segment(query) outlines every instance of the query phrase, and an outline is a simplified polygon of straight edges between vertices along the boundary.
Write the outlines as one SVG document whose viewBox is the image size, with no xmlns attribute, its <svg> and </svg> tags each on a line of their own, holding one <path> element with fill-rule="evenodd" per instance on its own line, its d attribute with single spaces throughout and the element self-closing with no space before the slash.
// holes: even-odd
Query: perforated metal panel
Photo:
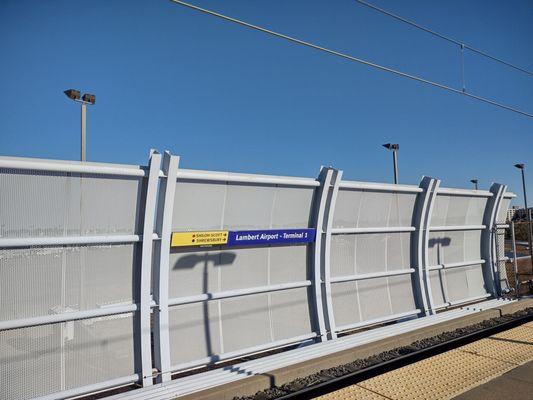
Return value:
<svg viewBox="0 0 533 400">
<path fill-rule="evenodd" d="M 134 374 L 133 329 L 133 319 L 131 314 L 125 314 L 63 323 L 4 331 L 0 331 L 0 399 L 27 399 L 107 380 Z"/>
<path fill-rule="evenodd" d="M 175 365 L 219 354 L 231 352 L 311 333 L 310 299 L 306 288 L 271 293 L 257 294 L 240 297 L 172 307 L 169 312 L 170 328 L 171 363 Z M 211 229 L 244 230 L 310 227 L 315 188 L 186 180 L 177 180 L 172 229 L 176 231 Z M 172 251 L 170 259 L 169 284 L 169 297 L 173 298 L 210 293 L 217 293 L 284 283 L 299 282 L 309 279 L 310 249 L 308 245 L 231 248 L 216 247 L 194 251 L 177 249 Z M 189 347 L 184 350 L 180 349 L 186 336 Z"/>
<path fill-rule="evenodd" d="M 0 286 L 0 320 L 9 320 L 75 311 L 96 309 L 113 305 L 132 303 L 134 299 L 134 289 L 137 284 L 135 269 L 137 261 L 135 245 L 130 245 L 39 247 L 22 249 L 0 250 L 0 269 L 1 273 Z"/>
<path fill-rule="evenodd" d="M 484 266 L 480 263 L 472 263 L 483 259 L 481 245 L 482 227 L 487 204 L 487 197 L 473 196 L 462 193 L 458 195 L 439 194 L 436 198 L 430 225 L 434 227 L 454 227 L 452 231 L 430 231 L 428 243 L 428 266 L 433 267 L 440 266 L 445 268 L 429 273 L 433 301 L 436 306 L 459 303 L 464 300 L 478 298 L 488 294 L 489 290 L 485 281 L 483 270 Z M 460 264 L 467 264 L 463 266 L 456 266 Z"/>
<path fill-rule="evenodd" d="M 0 170 L 0 240 L 19 239 L 20 245 L 0 249 L 0 322 L 32 321 L 86 311 L 104 314 L 109 307 L 130 305 L 138 300 L 140 261 L 140 245 L 136 243 L 82 244 L 35 246 L 23 245 L 24 240 L 54 239 L 55 243 L 73 239 L 83 241 L 87 237 L 123 235 L 140 235 L 143 224 L 145 182 L 142 177 L 116 176 L 89 173 L 51 172 L 26 169 L 4 169 Z M 134 315 L 127 313 L 58 323 L 45 323 L 36 326 L 0 331 L 0 399 L 26 399 L 104 382 L 133 375 L 137 371 L 134 340 Z M 57 163 L 66 168 L 73 164 Z"/>
<path fill-rule="evenodd" d="M 142 210 L 140 201 L 142 190 L 142 178 L 128 177 L 116 177 L 101 175 L 85 175 L 36 171 L 20 171 L 8 169 L 0 169 L 0 222 L 0 237 L 11 238 L 114 234 L 132 234 L 138 232 L 142 222 L 140 218 Z"/>
<path fill-rule="evenodd" d="M 401 276 L 373 278 L 351 282 L 332 282 L 331 294 L 336 325 L 340 327 L 374 320 L 414 310 L 415 306 L 411 276 L 407 274 Z M 412 268 L 411 257 L 411 232 L 393 232 L 389 233 L 363 233 L 334 235 L 331 239 L 331 279 L 337 277 L 382 273 L 389 271 L 406 270 Z M 411 227 L 413 220 L 413 213 L 416 197 L 416 193 L 400 193 L 383 191 L 351 190 L 340 189 L 336 203 L 333 224 L 334 228 L 386 228 Z"/>
</svg>

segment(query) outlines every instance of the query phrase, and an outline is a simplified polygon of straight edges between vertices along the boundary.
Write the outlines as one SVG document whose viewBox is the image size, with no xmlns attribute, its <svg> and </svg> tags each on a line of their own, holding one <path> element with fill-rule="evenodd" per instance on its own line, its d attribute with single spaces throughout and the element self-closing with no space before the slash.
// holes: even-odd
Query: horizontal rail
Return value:
<svg viewBox="0 0 533 400">
<path fill-rule="evenodd" d="M 178 298 L 169 299 L 168 304 L 170 306 L 174 306 L 195 303 L 214 300 L 238 297 L 257 294 L 273 292 L 311 286 L 312 282 L 309 280 L 297 282 L 280 284 L 241 289 L 212 293 L 208 293 L 197 295 Z"/>
<path fill-rule="evenodd" d="M 484 225 L 460 225 L 456 226 L 433 226 L 429 227 L 429 230 L 433 232 L 453 231 L 457 231 L 478 230 L 482 230 L 486 228 L 486 226 Z"/>
<path fill-rule="evenodd" d="M 19 238 L 8 238 L 0 239 L 0 248 L 12 248 L 34 246 L 86 245 L 93 244 L 133 243 L 142 241 L 142 235 L 98 235 L 94 236 L 71 236 L 49 237 Z M 154 233 L 153 236 L 153 240 L 158 240 L 159 236 Z"/>
<path fill-rule="evenodd" d="M 508 224 L 496 224 L 496 228 L 501 229 L 509 228 L 511 226 Z"/>
<path fill-rule="evenodd" d="M 311 333 L 292 338 L 280 340 L 239 350 L 235 351 L 191 361 L 189 362 L 178 364 L 171 367 L 171 372 L 182 371 L 218 362 L 251 355 L 265 351 L 303 342 L 304 341 L 315 338 L 318 335 L 315 333 Z"/>
<path fill-rule="evenodd" d="M 0 331 L 5 330 L 31 327 L 35 326 L 59 323 L 93 318 L 120 314 L 133 312 L 138 310 L 138 304 L 127 304 L 129 305 L 111 306 L 98 309 L 94 309 L 82 311 L 69 312 L 60 314 L 47 315 L 14 320 L 0 321 Z"/>
<path fill-rule="evenodd" d="M 119 387 L 134 383 L 140 380 L 140 374 L 134 374 L 132 375 L 113 379 L 67 390 L 53 393 L 40 397 L 35 398 L 32 400 L 50 400 L 71 399 L 71 398 L 94 393 L 100 391 Z"/>
<path fill-rule="evenodd" d="M 124 176 L 147 177 L 148 173 L 147 167 L 137 166 L 109 166 L 92 163 L 80 162 L 50 161 L 6 158 L 0 158 L 0 168 L 23 170 L 32 170 L 54 172 L 76 173 L 85 174 L 94 174 L 113 175 Z"/>
<path fill-rule="evenodd" d="M 390 233 L 411 232 L 417 229 L 414 227 L 367 227 L 365 228 L 331 228 L 331 234 L 355 234 L 376 233 Z"/>
<path fill-rule="evenodd" d="M 458 196 L 481 197 L 492 197 L 494 194 L 488 191 L 478 190 L 467 189 L 447 188 L 439 187 L 437 191 L 437 195 L 453 195 Z"/>
<path fill-rule="evenodd" d="M 413 193 L 418 193 L 423 191 L 423 189 L 417 186 L 402 185 L 396 184 L 373 183 L 369 182 L 346 181 L 342 181 L 338 184 L 340 189 L 356 189 L 374 191 L 398 192 Z"/>
<path fill-rule="evenodd" d="M 531 257 L 531 255 L 526 255 L 524 256 L 520 256 L 516 257 L 517 262 L 518 261 L 528 259 L 532 258 Z M 509 260 L 505 260 L 507 261 L 514 262 L 514 258 L 512 257 L 505 257 Z"/>
<path fill-rule="evenodd" d="M 353 330 L 374 325 L 393 321 L 415 315 L 418 315 L 421 311 L 419 308 L 414 310 L 402 313 L 395 314 L 383 317 L 365 321 L 363 321 L 351 324 L 348 324 L 336 327 L 336 331 L 339 332 L 349 330 Z"/>
<path fill-rule="evenodd" d="M 316 187 L 320 186 L 321 183 L 312 178 L 284 177 L 256 175 L 252 174 L 243 174 L 219 172 L 210 172 L 187 170 L 179 169 L 177 175 L 177 180 L 201 180 L 227 182 L 240 182 L 245 183 L 268 184 L 278 185 L 297 186 Z"/>
<path fill-rule="evenodd" d="M 431 271 L 435 270 L 446 269 L 451 269 L 456 268 L 465 267 L 482 264 L 485 264 L 485 260 L 481 259 L 477 260 L 469 261 L 450 263 L 446 263 L 438 265 L 430 266 L 427 267 L 427 270 Z"/>
<path fill-rule="evenodd" d="M 484 299 L 489 297 L 492 295 L 487 293 L 487 294 L 482 295 L 464 299 L 456 300 L 457 301 L 446 302 L 435 306 L 434 308 L 436 309 L 440 309 L 452 306 L 460 305 Z"/>
<path fill-rule="evenodd" d="M 333 277 L 330 279 L 331 283 L 347 282 L 354 281 L 370 279 L 395 276 L 410 274 L 414 273 L 416 269 L 403 269 L 386 271 L 382 272 L 362 274 L 349 275 L 345 276 Z"/>
</svg>

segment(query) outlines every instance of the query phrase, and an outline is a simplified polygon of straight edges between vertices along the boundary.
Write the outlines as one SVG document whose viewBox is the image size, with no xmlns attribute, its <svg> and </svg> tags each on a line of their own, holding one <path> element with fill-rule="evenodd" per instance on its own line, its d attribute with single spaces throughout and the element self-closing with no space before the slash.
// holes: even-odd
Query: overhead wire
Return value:
<svg viewBox="0 0 533 400">
<path fill-rule="evenodd" d="M 321 46 L 293 37 L 256 25 L 222 14 L 179 0 L 169 0 L 172 2 L 197 11 L 258 31 L 307 47 L 371 67 L 432 86 L 455 93 L 463 95 L 482 102 L 496 106 L 503 109 L 523 115 L 528 117 L 533 118 L 533 114 L 527 112 L 490 99 L 475 95 L 471 93 L 458 89 L 414 75 L 381 65 L 359 58 Z"/>
<path fill-rule="evenodd" d="M 376 6 L 363 0 L 354 0 L 358 3 L 386 15 L 391 17 L 425 32 L 462 47 L 480 55 L 502 64 L 529 75 L 533 75 L 533 72 L 492 55 L 486 52 L 473 47 L 465 43 L 433 30 L 386 10 Z"/>
</svg>

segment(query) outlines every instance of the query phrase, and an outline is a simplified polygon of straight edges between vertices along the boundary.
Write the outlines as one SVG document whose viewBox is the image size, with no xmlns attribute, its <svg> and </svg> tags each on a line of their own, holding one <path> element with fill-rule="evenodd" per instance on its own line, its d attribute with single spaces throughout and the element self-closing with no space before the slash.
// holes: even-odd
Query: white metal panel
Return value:
<svg viewBox="0 0 533 400">
<path fill-rule="evenodd" d="M 64 247 L 0 250 L 0 304 L 0 320 L 18 319 L 71 311 L 88 310 L 119 304 L 132 303 L 134 296 L 134 288 L 137 283 L 136 276 L 134 272 L 136 256 L 135 245 L 105 245 L 103 246 Z"/>
<path fill-rule="evenodd" d="M 1 386 L 0 399 L 27 399 L 47 394 L 134 374 L 133 329 L 133 317 L 129 314 L 113 316 L 5 331 L 0 332 L 0 378 Z"/>
<path fill-rule="evenodd" d="M 131 234 L 138 233 L 142 208 L 140 203 L 142 186 L 142 178 L 130 177 L 117 177 L 97 175 L 80 175 L 55 172 L 55 173 L 28 171 L 0 170 L 0 221 L 0 237 L 13 238 L 53 236 L 97 235 L 112 234 Z"/>
</svg>

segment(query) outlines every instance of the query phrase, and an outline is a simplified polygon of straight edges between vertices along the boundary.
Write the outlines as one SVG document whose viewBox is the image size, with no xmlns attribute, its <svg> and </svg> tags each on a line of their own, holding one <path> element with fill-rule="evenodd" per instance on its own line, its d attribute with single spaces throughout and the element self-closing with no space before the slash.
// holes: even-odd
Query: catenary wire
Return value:
<svg viewBox="0 0 533 400">
<path fill-rule="evenodd" d="M 428 28 L 391 12 L 381 8 L 362 0 L 354 0 L 358 3 L 372 9 L 398 20 L 426 32 L 442 39 L 463 47 L 471 51 L 497 62 L 532 76 L 533 72 L 506 61 L 462 42 Z"/>
<path fill-rule="evenodd" d="M 221 19 L 255 30 L 304 46 L 346 59 L 355 62 L 413 80 L 455 93 L 464 95 L 473 99 L 505 109 L 528 117 L 533 118 L 533 114 L 521 110 L 496 101 L 479 96 L 448 86 L 397 70 L 387 67 L 362 59 L 308 42 L 286 35 L 240 20 L 206 9 L 197 6 L 180 0 L 169 0 L 172 2 Z"/>
</svg>

